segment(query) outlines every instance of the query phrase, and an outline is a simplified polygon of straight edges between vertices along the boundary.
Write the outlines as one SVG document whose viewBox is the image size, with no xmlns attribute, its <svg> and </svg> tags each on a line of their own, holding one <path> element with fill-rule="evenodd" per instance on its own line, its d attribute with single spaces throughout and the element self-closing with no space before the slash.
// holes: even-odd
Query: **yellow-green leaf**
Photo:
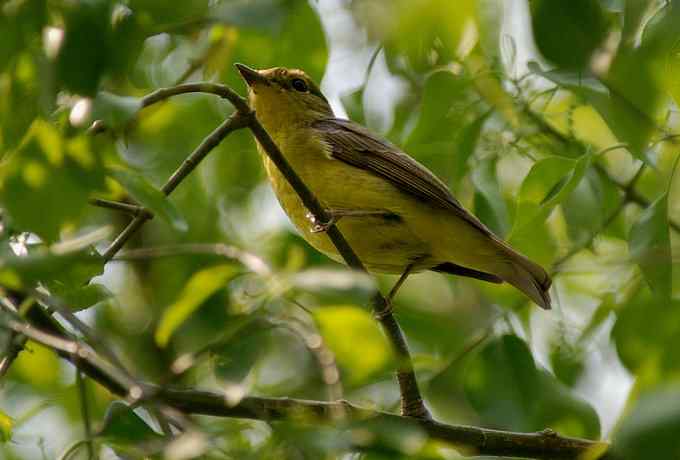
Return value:
<svg viewBox="0 0 680 460">
<path fill-rule="evenodd" d="M 368 312 L 357 306 L 345 305 L 323 308 L 316 311 L 315 316 L 319 324 L 321 332 L 328 346 L 334 353 L 337 361 L 345 373 L 347 383 L 354 385 L 364 382 L 373 375 L 386 369 L 392 359 L 392 351 L 374 319 Z"/>
<path fill-rule="evenodd" d="M 221 265 L 202 270 L 192 276 L 182 291 L 178 299 L 171 305 L 166 310 L 162 316 L 155 334 L 155 339 L 158 345 L 162 347 L 166 346 L 171 336 L 182 323 L 213 294 L 220 289 L 224 287 L 226 283 L 239 273 L 239 269 L 231 265 Z"/>
</svg>

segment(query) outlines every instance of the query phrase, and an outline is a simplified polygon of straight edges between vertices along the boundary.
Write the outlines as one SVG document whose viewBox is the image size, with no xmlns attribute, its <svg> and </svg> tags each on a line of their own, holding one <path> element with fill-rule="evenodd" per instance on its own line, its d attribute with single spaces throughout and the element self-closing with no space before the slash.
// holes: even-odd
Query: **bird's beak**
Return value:
<svg viewBox="0 0 680 460">
<path fill-rule="evenodd" d="M 235 66 L 248 86 L 252 87 L 253 85 L 258 84 L 267 84 L 269 83 L 266 78 L 261 75 L 258 71 L 247 66 L 236 62 Z"/>
</svg>

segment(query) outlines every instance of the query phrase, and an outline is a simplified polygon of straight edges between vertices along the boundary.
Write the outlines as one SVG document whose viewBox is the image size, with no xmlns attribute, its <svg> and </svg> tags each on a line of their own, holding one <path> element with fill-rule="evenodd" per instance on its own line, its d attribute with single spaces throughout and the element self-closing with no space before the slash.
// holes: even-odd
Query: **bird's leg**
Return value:
<svg viewBox="0 0 680 460">
<path fill-rule="evenodd" d="M 387 217 L 392 215 L 395 213 L 383 210 L 363 210 L 341 209 L 331 209 L 333 208 L 325 210 L 330 217 L 327 222 L 320 221 L 313 213 L 309 212 L 305 216 L 312 224 L 311 233 L 317 233 L 326 232 L 331 226 L 335 224 L 343 217 Z"/>
<path fill-rule="evenodd" d="M 385 303 L 381 311 L 375 312 L 375 317 L 379 320 L 392 313 L 393 309 L 393 305 L 392 302 L 398 291 L 408 277 L 412 272 L 414 267 L 418 261 L 415 261 L 408 265 L 388 294 L 385 298 Z"/>
</svg>

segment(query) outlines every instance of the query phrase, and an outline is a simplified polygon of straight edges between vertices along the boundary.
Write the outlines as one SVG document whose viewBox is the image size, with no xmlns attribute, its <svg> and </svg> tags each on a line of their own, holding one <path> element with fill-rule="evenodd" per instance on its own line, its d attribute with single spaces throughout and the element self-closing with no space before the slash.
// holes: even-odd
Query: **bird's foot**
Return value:
<svg viewBox="0 0 680 460">
<path fill-rule="evenodd" d="M 337 216 L 332 212 L 326 211 L 329 216 L 328 221 L 324 221 L 320 220 L 317 216 L 310 212 L 309 212 L 304 216 L 313 224 L 309 231 L 312 233 L 322 233 L 327 231 L 333 225 L 339 220 L 339 216 Z"/>
<path fill-rule="evenodd" d="M 374 316 L 376 320 L 381 321 L 388 316 L 392 315 L 393 311 L 392 299 L 386 296 L 385 301 L 380 310 L 374 312 Z"/>
</svg>

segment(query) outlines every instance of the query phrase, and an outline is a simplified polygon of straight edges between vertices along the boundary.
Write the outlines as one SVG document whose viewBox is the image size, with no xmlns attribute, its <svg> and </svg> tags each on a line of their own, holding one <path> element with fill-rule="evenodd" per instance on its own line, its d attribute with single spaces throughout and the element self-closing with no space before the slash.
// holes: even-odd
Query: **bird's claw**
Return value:
<svg viewBox="0 0 680 460">
<path fill-rule="evenodd" d="M 310 212 L 309 212 L 304 216 L 313 224 L 309 231 L 312 233 L 322 233 L 327 231 L 333 225 L 334 225 L 337 220 L 338 219 L 331 214 L 330 219 L 326 222 L 321 221 L 317 216 Z"/>
</svg>

